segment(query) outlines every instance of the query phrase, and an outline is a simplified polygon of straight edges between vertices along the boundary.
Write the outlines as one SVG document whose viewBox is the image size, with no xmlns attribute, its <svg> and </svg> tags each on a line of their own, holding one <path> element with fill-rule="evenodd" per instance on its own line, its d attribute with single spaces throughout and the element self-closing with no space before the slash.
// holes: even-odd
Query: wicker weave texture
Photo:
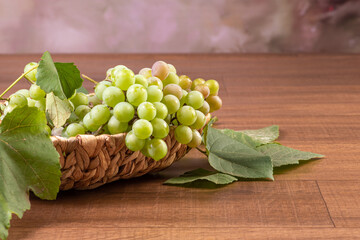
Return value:
<svg viewBox="0 0 360 240">
<path fill-rule="evenodd" d="M 156 161 L 150 158 L 146 157 L 138 151 L 135 152 L 128 150 L 125 144 L 125 138 L 126 134 L 108 135 L 101 135 L 97 136 L 89 135 L 80 135 L 68 139 L 60 137 L 51 137 L 53 143 L 60 156 L 61 171 L 62 173 L 60 190 L 78 189 L 81 190 L 95 188 L 107 183 L 121 179 L 127 179 L 140 176 L 150 172 L 154 172 L 162 170 L 170 166 L 173 162 L 178 160 L 184 156 L 188 151 L 188 147 L 177 142 L 174 136 L 174 132 L 170 130 L 170 134 L 164 139 L 168 147 L 168 152 L 164 159 Z"/>
</svg>

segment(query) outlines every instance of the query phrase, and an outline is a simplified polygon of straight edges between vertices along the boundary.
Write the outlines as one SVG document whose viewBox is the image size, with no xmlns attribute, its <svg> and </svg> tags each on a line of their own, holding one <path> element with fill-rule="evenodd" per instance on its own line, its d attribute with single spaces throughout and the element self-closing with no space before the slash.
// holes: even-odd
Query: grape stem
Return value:
<svg viewBox="0 0 360 240">
<path fill-rule="evenodd" d="M 99 135 L 99 134 L 103 128 L 106 124 L 101 125 L 98 129 L 99 130 L 97 130 L 92 134 L 95 136 Z"/>
<path fill-rule="evenodd" d="M 198 147 L 196 147 L 197 150 L 202 153 L 206 156 L 208 156 L 206 152 L 206 151 L 203 150 Z"/>
<path fill-rule="evenodd" d="M 24 76 L 26 80 L 27 80 L 32 84 L 36 83 L 34 82 L 26 76 Z"/>
<path fill-rule="evenodd" d="M 99 83 L 93 79 L 89 77 L 84 74 L 82 74 L 82 77 L 91 82 L 97 85 Z"/>
<path fill-rule="evenodd" d="M 10 85 L 0 96 L 1 99 L 12 87 L 13 87 L 27 74 L 38 67 L 39 66 L 34 66 L 34 67 L 25 72 Z"/>
</svg>

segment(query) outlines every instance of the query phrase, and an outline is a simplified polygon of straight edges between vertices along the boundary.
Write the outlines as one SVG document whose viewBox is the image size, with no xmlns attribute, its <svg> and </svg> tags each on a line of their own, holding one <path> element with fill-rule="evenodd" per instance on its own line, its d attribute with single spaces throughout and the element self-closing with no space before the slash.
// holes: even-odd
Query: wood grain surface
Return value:
<svg viewBox="0 0 360 240">
<path fill-rule="evenodd" d="M 75 62 L 81 72 L 97 80 L 102 80 L 107 69 L 115 65 L 125 64 L 136 72 L 160 59 L 175 65 L 179 73 L 188 75 L 192 78 L 218 79 L 221 86 L 220 96 L 223 100 L 223 108 L 216 114 L 219 119 L 216 128 L 253 129 L 275 124 L 280 126 L 280 142 L 296 149 L 324 154 L 326 158 L 291 167 L 284 167 L 276 170 L 275 181 L 243 181 L 218 189 L 194 189 L 165 186 L 161 183 L 168 178 L 199 167 L 209 168 L 206 159 L 194 149 L 183 159 L 161 173 L 130 180 L 118 181 L 93 190 L 60 192 L 56 201 L 42 201 L 31 195 L 32 209 L 25 213 L 23 219 L 13 218 L 9 239 L 193 239 L 360 239 L 360 79 L 360 55 L 138 55 L 53 55 L 55 61 Z M 3 90 L 20 75 L 26 62 L 39 61 L 40 55 L 0 55 L 0 89 Z M 15 89 L 28 87 L 27 81 L 22 81 Z M 91 90 L 91 84 L 87 82 L 86 87 Z"/>
</svg>

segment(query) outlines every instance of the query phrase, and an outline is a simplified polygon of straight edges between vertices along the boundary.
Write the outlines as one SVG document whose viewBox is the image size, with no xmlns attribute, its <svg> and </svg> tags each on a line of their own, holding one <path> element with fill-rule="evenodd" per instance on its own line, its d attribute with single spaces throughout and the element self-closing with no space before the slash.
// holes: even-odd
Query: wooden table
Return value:
<svg viewBox="0 0 360 240">
<path fill-rule="evenodd" d="M 201 77 L 218 79 L 221 85 L 220 94 L 223 100 L 223 108 L 216 114 L 220 120 L 215 127 L 221 128 L 246 129 L 259 128 L 274 124 L 280 125 L 280 142 L 289 147 L 324 154 L 327 158 L 276 170 L 275 181 L 250 181 L 238 182 L 222 188 L 209 190 L 184 188 L 161 185 L 165 179 L 199 167 L 208 167 L 206 159 L 194 150 L 183 159 L 159 175 L 112 183 L 94 190 L 60 192 L 56 201 L 43 201 L 31 196 L 32 207 L 21 220 L 14 216 L 9 239 L 201 239 L 360 239 L 360 55 L 53 55 L 56 61 L 71 61 L 77 64 L 81 72 L 98 80 L 104 79 L 106 69 L 118 64 L 124 64 L 136 71 L 160 59 L 176 65 L 179 73 L 188 75 L 192 78 Z M 40 55 L 2 55 L 0 59 L 0 85 L 2 90 L 19 76 L 26 62 L 39 60 Z M 23 80 L 20 87 L 28 86 Z"/>
</svg>

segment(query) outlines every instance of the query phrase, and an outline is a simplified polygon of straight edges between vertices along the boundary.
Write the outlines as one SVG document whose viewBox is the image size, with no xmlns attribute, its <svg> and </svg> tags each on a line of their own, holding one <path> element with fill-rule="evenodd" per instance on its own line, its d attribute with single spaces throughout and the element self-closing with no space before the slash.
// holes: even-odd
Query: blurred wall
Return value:
<svg viewBox="0 0 360 240">
<path fill-rule="evenodd" d="M 37 53 L 48 50 L 54 53 L 98 53 L 102 52 L 113 53 L 163 53 L 174 52 L 179 53 L 202 52 L 315 52 L 360 52 L 360 0 L 340 0 L 63 0 L 59 1 L 43 0 L 0 0 L 0 53 Z"/>
</svg>

